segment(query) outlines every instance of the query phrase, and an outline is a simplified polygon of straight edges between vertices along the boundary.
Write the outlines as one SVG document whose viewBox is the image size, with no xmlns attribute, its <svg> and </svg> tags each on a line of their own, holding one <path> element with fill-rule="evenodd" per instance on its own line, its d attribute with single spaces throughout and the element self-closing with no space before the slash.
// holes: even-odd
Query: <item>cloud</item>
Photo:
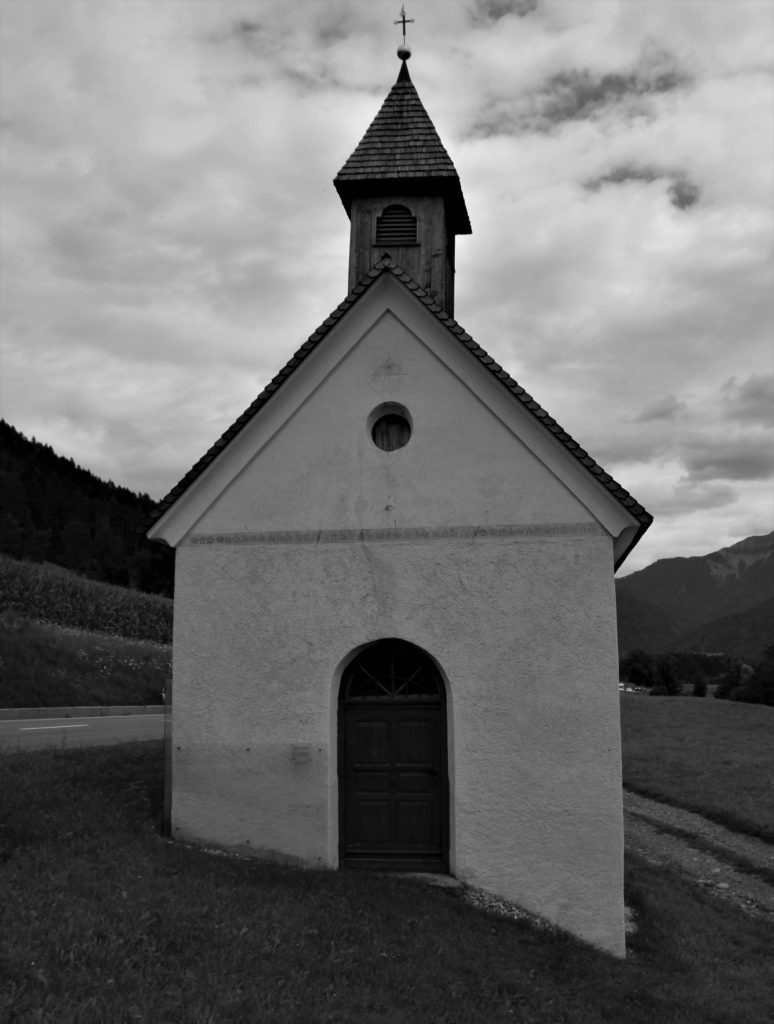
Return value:
<svg viewBox="0 0 774 1024">
<path fill-rule="evenodd" d="M 587 191 L 597 192 L 604 186 L 643 182 L 648 183 L 663 180 L 668 183 L 667 191 L 672 205 L 679 209 L 685 209 L 693 205 L 698 201 L 700 194 L 700 187 L 690 180 L 684 172 L 661 169 L 650 166 L 639 166 L 635 164 L 622 164 L 615 166 L 610 172 L 585 180 L 582 185 Z"/>
<path fill-rule="evenodd" d="M 541 0 L 474 0 L 471 18 L 473 24 L 486 24 L 499 21 L 510 15 L 516 15 L 521 18 L 525 17 L 535 11 L 540 6 Z"/>
<path fill-rule="evenodd" d="M 678 417 L 684 415 L 687 410 L 686 402 L 679 400 L 674 394 L 670 394 L 643 410 L 638 416 L 634 417 L 634 422 L 648 422 L 664 420 L 672 421 Z"/>
<path fill-rule="evenodd" d="M 754 374 L 739 384 L 736 377 L 730 378 L 721 388 L 724 418 L 774 428 L 774 375 Z"/>
<path fill-rule="evenodd" d="M 678 65 L 676 59 L 664 50 L 646 47 L 636 64 L 628 69 L 609 71 L 593 68 L 566 68 L 549 75 L 520 96 L 492 96 L 487 99 L 486 108 L 478 110 L 473 116 L 470 132 L 473 137 L 485 137 L 495 134 L 522 134 L 526 132 L 553 132 L 565 126 L 611 116 L 624 120 L 649 115 L 653 98 L 685 88 L 691 81 L 690 75 Z"/>
<path fill-rule="evenodd" d="M 686 440 L 682 446 L 682 460 L 688 472 L 686 479 L 690 481 L 735 480 L 767 480 L 774 474 L 774 447 L 771 442 L 771 436 L 760 432 L 750 433 L 730 438 L 704 435 Z"/>
<path fill-rule="evenodd" d="M 244 18 L 236 20 L 231 28 L 231 34 L 240 41 L 253 40 L 255 36 L 261 33 L 263 28 L 260 22 Z"/>
<path fill-rule="evenodd" d="M 715 481 L 696 481 L 682 480 L 672 487 L 658 500 L 658 517 L 671 518 L 697 512 L 727 507 L 737 502 L 738 493 L 728 484 Z"/>
<path fill-rule="evenodd" d="M 665 520 L 672 521 L 681 517 L 704 513 L 713 509 L 730 509 L 736 507 L 740 497 L 740 488 L 729 481 L 707 480 L 691 480 L 684 476 L 679 478 L 680 464 L 673 456 L 667 456 L 646 466 L 642 462 L 632 463 L 616 480 L 626 475 L 636 498 L 655 516 L 655 521 L 663 526 Z M 759 488 L 759 483 L 751 485 Z"/>
<path fill-rule="evenodd" d="M 668 190 L 672 204 L 679 209 L 685 209 L 692 206 L 698 201 L 700 194 L 700 190 L 698 185 L 687 178 L 687 176 L 678 173 L 673 177 Z"/>
<path fill-rule="evenodd" d="M 643 181 L 649 183 L 667 176 L 666 172 L 651 167 L 630 165 L 625 164 L 617 166 L 607 173 L 588 180 L 583 183 L 583 187 L 590 191 L 598 191 L 605 185 L 611 184 L 615 185 L 627 183 L 632 181 L 637 182 Z"/>
<path fill-rule="evenodd" d="M 569 121 L 584 120 L 613 105 L 617 106 L 629 99 L 673 91 L 687 82 L 687 77 L 675 68 L 643 69 L 619 73 L 599 74 L 586 69 L 566 71 L 553 76 L 535 96 L 539 114 L 553 124 Z"/>
</svg>

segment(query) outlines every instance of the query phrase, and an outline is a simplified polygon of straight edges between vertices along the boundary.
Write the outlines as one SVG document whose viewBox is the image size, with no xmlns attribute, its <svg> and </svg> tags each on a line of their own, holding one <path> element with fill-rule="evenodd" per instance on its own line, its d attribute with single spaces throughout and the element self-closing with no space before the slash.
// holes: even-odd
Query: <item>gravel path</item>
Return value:
<svg viewBox="0 0 774 1024">
<path fill-rule="evenodd" d="M 638 854 L 654 864 L 668 864 L 675 867 L 715 898 L 733 903 L 751 915 L 774 922 L 774 884 L 754 872 L 767 872 L 770 880 L 774 875 L 774 844 L 730 830 L 697 814 L 624 790 L 625 849 Z M 523 909 L 484 891 L 464 885 L 450 876 L 417 874 L 408 876 L 453 889 L 467 902 L 482 909 L 514 918 L 529 918 L 541 927 L 547 924 Z M 627 912 L 627 931 L 635 926 Z"/>
<path fill-rule="evenodd" d="M 762 840 L 729 830 L 697 814 L 625 791 L 624 796 L 626 849 L 638 853 L 651 862 L 672 864 L 715 897 L 732 902 L 754 916 L 774 921 L 774 886 L 752 871 L 774 872 L 774 846 Z"/>
</svg>

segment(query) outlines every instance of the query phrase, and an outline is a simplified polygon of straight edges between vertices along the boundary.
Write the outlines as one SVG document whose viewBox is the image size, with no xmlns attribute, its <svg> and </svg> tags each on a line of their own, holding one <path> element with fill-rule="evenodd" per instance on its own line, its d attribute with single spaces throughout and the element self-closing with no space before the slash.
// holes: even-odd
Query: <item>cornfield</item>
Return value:
<svg viewBox="0 0 774 1024">
<path fill-rule="evenodd" d="M 58 567 L 42 564 L 22 562 L 0 554 L 0 611 L 9 610 L 26 617 L 73 628 L 162 643 L 170 643 L 172 638 L 173 603 L 171 599 L 87 579 Z"/>
</svg>

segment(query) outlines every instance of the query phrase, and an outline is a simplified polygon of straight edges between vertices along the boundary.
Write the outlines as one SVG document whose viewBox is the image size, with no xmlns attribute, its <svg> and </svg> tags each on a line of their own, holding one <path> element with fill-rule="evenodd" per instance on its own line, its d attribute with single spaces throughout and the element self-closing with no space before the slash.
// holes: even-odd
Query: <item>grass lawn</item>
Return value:
<svg viewBox="0 0 774 1024">
<path fill-rule="evenodd" d="M 634 859 L 627 867 L 627 898 L 640 920 L 628 962 L 614 960 L 561 933 L 484 913 L 447 892 L 403 879 L 355 872 L 310 871 L 221 856 L 164 841 L 158 836 L 162 798 L 162 744 L 150 743 L 104 748 L 10 754 L 0 757 L 0 791 L 7 795 L 0 840 L 0 1020 L 118 1024 L 123 1021 L 284 1024 L 490 1024 L 506 1021 L 593 1024 L 753 1024 L 767 1020 L 774 998 L 770 953 L 774 930 L 661 870 Z"/>
<path fill-rule="evenodd" d="M 668 697 L 622 694 L 621 703 L 624 785 L 633 791 L 699 812 L 728 826 L 774 841 L 774 708 L 708 698 Z"/>
<path fill-rule="evenodd" d="M 84 631 L 30 620 L 12 611 L 0 612 L 0 708 L 161 704 L 161 693 L 171 677 L 171 646 L 152 642 Z"/>
</svg>

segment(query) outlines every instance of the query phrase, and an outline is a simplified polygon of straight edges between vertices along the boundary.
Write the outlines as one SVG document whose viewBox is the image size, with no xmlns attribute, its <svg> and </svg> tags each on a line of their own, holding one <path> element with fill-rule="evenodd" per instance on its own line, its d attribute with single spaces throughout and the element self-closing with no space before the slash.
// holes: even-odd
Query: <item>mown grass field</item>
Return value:
<svg viewBox="0 0 774 1024">
<path fill-rule="evenodd" d="M 0 708 L 159 704 L 171 677 L 172 600 L 97 582 L 58 567 L 18 561 L 0 554 Z"/>
<path fill-rule="evenodd" d="M 699 812 L 730 827 L 774 841 L 774 708 L 708 698 L 678 697 L 656 697 L 624 694 L 621 699 L 624 786 L 636 792 Z"/>
<path fill-rule="evenodd" d="M 163 691 L 171 679 L 171 646 L 78 630 L 30 620 L 11 612 L 0 612 L 0 708 L 20 708 L 161 704 Z"/>
<path fill-rule="evenodd" d="M 162 797 L 162 745 L 151 743 L 88 750 L 35 752 L 0 756 L 0 790 L 7 795 L 0 845 L 0 1020 L 90 1024 L 228 1022 L 267 1024 L 497 1024 L 508 1021 L 577 1024 L 751 1024 L 766 1021 L 774 999 L 774 977 L 769 965 L 773 928 L 711 898 L 674 875 L 633 859 L 627 869 L 627 898 L 639 921 L 627 962 L 616 961 L 564 935 L 475 909 L 447 891 L 389 876 L 298 869 L 216 855 L 162 840 L 159 833 Z"/>
</svg>

